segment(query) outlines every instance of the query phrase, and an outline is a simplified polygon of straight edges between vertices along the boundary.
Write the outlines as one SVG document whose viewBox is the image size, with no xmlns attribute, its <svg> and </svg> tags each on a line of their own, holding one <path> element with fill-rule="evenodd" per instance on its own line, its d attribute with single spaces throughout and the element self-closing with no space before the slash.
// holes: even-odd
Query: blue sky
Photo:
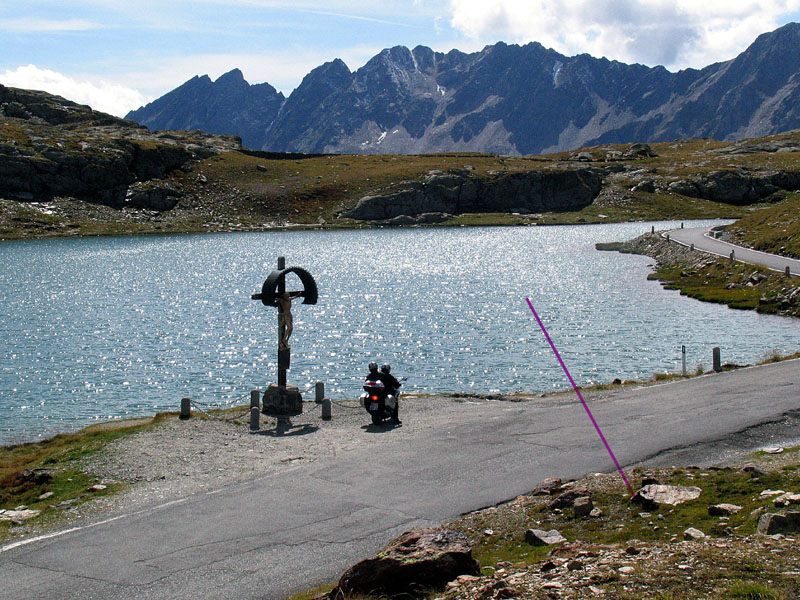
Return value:
<svg viewBox="0 0 800 600">
<path fill-rule="evenodd" d="M 800 21 L 800 0 L 441 0 L 289 0 L 130 0 L 123 2 L 116 0 L 0 0 L 0 84 L 50 91 L 119 116 L 173 89 L 195 75 L 218 76 L 238 66 L 251 83 L 268 82 L 288 95 L 311 68 L 339 57 L 354 71 L 385 47 L 425 45 L 442 52 L 455 48 L 469 53 L 499 41 L 522 44 L 535 40 L 568 56 L 584 52 L 613 59 L 650 65 L 664 64 L 671 71 L 734 58 L 760 34 L 791 21 Z"/>
</svg>

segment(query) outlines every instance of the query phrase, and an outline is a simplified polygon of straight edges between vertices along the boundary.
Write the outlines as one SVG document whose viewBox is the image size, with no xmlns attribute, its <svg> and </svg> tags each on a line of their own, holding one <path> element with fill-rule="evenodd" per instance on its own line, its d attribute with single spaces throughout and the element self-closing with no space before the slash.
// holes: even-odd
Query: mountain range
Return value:
<svg viewBox="0 0 800 600">
<path fill-rule="evenodd" d="M 436 52 L 424 46 L 387 48 L 353 73 L 340 58 L 313 69 L 287 98 L 268 83 L 250 85 L 237 68 L 213 81 L 206 75 L 194 78 L 126 117 L 153 129 L 194 130 L 241 136 L 244 146 L 255 150 L 310 153 L 411 154 L 458 151 L 473 151 L 512 155 L 542 154 L 607 143 L 654 142 L 707 137 L 726 141 L 762 136 L 800 128 L 800 24 L 792 23 L 760 36 L 733 60 L 673 73 L 664 68 L 622 63 L 584 54 L 568 57 L 534 42 L 521 46 L 498 43 L 475 53 Z"/>
</svg>

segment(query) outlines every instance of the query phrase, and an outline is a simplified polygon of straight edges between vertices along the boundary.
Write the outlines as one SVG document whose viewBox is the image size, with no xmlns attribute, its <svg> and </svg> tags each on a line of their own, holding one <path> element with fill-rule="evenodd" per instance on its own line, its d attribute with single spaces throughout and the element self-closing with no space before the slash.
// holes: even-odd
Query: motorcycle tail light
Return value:
<svg viewBox="0 0 800 600">
<path fill-rule="evenodd" d="M 374 395 L 370 398 L 374 401 L 378 401 L 378 399 L 379 399 L 377 395 Z"/>
</svg>

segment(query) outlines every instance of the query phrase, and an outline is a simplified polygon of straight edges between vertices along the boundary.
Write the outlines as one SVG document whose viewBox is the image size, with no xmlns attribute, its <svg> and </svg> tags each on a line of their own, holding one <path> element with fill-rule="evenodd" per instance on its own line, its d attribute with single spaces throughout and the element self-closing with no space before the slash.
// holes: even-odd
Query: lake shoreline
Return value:
<svg viewBox="0 0 800 600">
<path fill-rule="evenodd" d="M 656 260 L 656 269 L 648 278 L 657 279 L 667 290 L 679 290 L 681 294 L 701 301 L 725 304 L 734 309 L 753 310 L 762 314 L 772 314 L 796 318 L 800 317 L 800 280 L 762 267 L 733 261 L 678 244 L 663 238 L 660 231 L 644 234 L 632 240 L 619 243 L 603 243 L 595 245 L 598 250 L 644 255 Z"/>
</svg>

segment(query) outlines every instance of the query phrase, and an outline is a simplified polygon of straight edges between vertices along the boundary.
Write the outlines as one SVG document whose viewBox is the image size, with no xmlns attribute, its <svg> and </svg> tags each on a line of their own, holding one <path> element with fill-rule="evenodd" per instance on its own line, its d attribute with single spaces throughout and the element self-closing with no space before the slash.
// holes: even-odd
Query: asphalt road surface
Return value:
<svg viewBox="0 0 800 600">
<path fill-rule="evenodd" d="M 281 598 L 335 579 L 349 566 L 381 549 L 392 537 L 413 527 L 438 524 L 466 512 L 529 492 L 545 476 L 580 477 L 592 472 L 615 471 L 611 460 L 579 401 L 573 396 L 519 403 L 493 402 L 471 406 L 441 430 L 422 435 L 411 444 L 397 444 L 388 430 L 380 453 L 352 451 L 276 474 L 85 526 L 44 539 L 0 548 L 0 599 L 154 599 Z M 737 446 L 763 422 L 776 429 L 771 434 L 800 438 L 800 361 L 794 360 L 618 393 L 610 398 L 590 403 L 590 408 L 621 464 L 669 460 L 677 454 L 696 463 L 720 460 L 719 443 Z M 620 478 L 620 494 L 626 489 Z"/>
<path fill-rule="evenodd" d="M 713 238 L 708 234 L 711 228 L 704 227 L 702 228 L 674 229 L 663 234 L 670 236 L 670 240 L 676 241 L 686 246 L 694 245 L 696 249 L 729 258 L 733 250 L 735 260 L 747 263 L 763 266 L 783 273 L 788 265 L 791 275 L 800 275 L 800 260 L 793 259 L 749 249 Z"/>
</svg>

